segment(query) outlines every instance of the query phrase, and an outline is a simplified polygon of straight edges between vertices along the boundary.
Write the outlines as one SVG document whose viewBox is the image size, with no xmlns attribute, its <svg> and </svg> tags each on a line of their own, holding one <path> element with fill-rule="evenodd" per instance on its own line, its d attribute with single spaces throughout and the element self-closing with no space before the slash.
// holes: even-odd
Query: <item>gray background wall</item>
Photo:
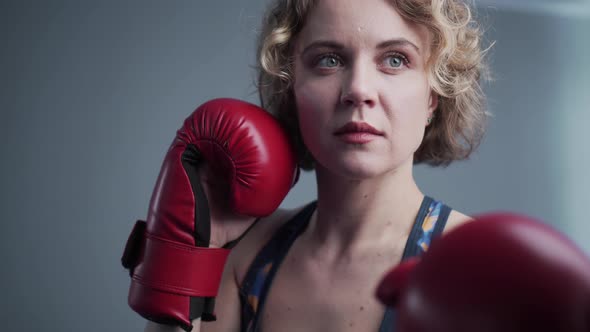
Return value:
<svg viewBox="0 0 590 332">
<path fill-rule="evenodd" d="M 127 307 L 128 274 L 118 265 L 121 252 L 134 220 L 145 217 L 148 201 L 164 154 L 178 126 L 197 104 L 213 97 L 229 96 L 257 102 L 253 81 L 254 39 L 265 0 L 247 1 L 65 1 L 0 1 L 0 114 L 1 168 L 0 250 L 1 262 L 0 331 L 130 331 L 143 329 L 144 321 Z M 587 171 L 590 160 L 588 125 L 590 121 L 590 3 L 585 1 L 553 2 L 522 2 L 520 7 L 484 1 L 481 6 L 489 28 L 487 39 L 498 41 L 490 54 L 496 81 L 486 87 L 493 115 L 486 140 L 470 161 L 455 164 L 444 170 L 418 166 L 416 177 L 426 192 L 471 215 L 494 210 L 511 210 L 539 217 L 568 234 L 586 250 L 590 250 L 590 224 L 587 220 L 590 180 Z M 306 174 L 282 205 L 292 208 L 315 197 L 313 174 Z"/>
</svg>

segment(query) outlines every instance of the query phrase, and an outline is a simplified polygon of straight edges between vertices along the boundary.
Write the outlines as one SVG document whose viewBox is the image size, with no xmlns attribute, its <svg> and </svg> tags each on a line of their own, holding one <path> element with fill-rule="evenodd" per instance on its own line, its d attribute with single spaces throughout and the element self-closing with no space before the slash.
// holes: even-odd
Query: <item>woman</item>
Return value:
<svg viewBox="0 0 590 332">
<path fill-rule="evenodd" d="M 483 99 L 478 81 L 483 71 L 480 32 L 471 19 L 469 8 L 460 0 L 316 0 L 276 0 L 266 17 L 259 44 L 260 75 L 259 88 L 263 107 L 277 116 L 289 130 L 297 147 L 302 169 L 316 169 L 318 201 L 291 211 L 279 210 L 255 226 L 233 250 L 228 260 L 216 302 L 217 322 L 194 322 L 195 330 L 208 331 L 385 331 L 391 329 L 392 315 L 374 298 L 375 288 L 385 272 L 403 258 L 418 254 L 426 249 L 432 236 L 467 221 L 469 217 L 425 196 L 415 182 L 412 171 L 414 164 L 447 165 L 453 161 L 467 158 L 476 147 L 482 135 L 484 118 Z M 148 323 L 148 330 L 167 330 L 164 326 Z"/>
</svg>

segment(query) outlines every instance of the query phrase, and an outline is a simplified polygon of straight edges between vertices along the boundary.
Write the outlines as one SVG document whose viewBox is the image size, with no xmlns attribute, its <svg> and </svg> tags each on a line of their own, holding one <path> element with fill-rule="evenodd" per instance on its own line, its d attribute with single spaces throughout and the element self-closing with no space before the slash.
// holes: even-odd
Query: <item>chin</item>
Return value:
<svg viewBox="0 0 590 332">
<path fill-rule="evenodd" d="M 351 158 L 351 156 L 345 157 L 341 158 L 328 160 L 317 160 L 317 161 L 325 171 L 332 173 L 339 176 L 353 180 L 363 180 L 378 177 L 392 170 L 395 167 L 382 158 L 359 157 Z"/>
</svg>

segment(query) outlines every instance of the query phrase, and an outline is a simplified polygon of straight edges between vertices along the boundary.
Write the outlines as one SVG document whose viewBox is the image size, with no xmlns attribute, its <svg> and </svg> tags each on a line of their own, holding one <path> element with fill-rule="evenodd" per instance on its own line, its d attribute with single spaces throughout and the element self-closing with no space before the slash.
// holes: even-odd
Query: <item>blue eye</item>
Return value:
<svg viewBox="0 0 590 332">
<path fill-rule="evenodd" d="M 397 53 L 390 55 L 386 57 L 385 61 L 385 65 L 391 68 L 400 68 L 408 64 L 409 61 L 407 59 L 404 55 Z"/>
<path fill-rule="evenodd" d="M 328 55 L 320 58 L 318 62 L 317 61 L 317 66 L 322 67 L 332 68 L 340 65 L 340 60 L 334 56 L 332 55 Z"/>
<path fill-rule="evenodd" d="M 390 66 L 393 67 L 399 67 L 403 65 L 403 60 L 399 57 L 389 57 L 389 61 L 388 61 Z"/>
</svg>

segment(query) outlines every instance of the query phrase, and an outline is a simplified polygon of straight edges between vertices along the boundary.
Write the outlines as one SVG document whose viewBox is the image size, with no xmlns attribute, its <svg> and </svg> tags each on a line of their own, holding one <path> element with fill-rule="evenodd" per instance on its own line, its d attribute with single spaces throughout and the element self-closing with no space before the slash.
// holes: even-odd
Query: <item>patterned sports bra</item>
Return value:
<svg viewBox="0 0 590 332">
<path fill-rule="evenodd" d="M 241 305 L 241 332 L 259 332 L 261 323 L 259 316 L 263 309 L 270 285 L 281 263 L 296 239 L 306 228 L 315 209 L 317 201 L 309 204 L 290 220 L 278 229 L 271 239 L 260 251 L 250 266 L 239 289 L 239 294 Z M 420 255 L 427 250 L 432 238 L 441 234 L 446 224 L 451 208 L 429 197 L 425 196 L 405 246 L 402 260 Z M 395 311 L 388 308 L 382 320 L 379 332 L 393 332 Z"/>
</svg>

